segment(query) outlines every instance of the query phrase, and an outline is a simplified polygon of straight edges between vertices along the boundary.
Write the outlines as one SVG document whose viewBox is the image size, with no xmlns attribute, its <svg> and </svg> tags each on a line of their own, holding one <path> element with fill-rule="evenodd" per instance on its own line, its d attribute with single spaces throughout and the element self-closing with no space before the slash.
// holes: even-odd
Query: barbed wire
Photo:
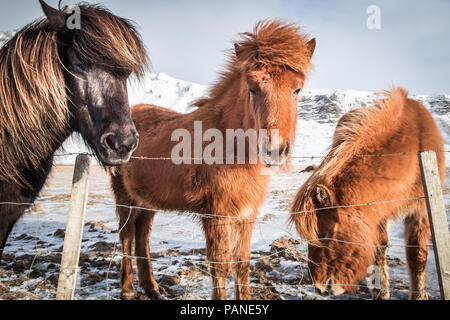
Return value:
<svg viewBox="0 0 450 320">
<path fill-rule="evenodd" d="M 292 215 L 313 213 L 327 210 L 343 208 L 349 208 L 370 206 L 388 204 L 398 202 L 420 200 L 426 199 L 426 196 L 418 196 L 416 197 L 395 199 L 391 200 L 381 201 L 377 201 L 360 204 L 345 205 L 331 206 L 318 208 L 311 210 L 288 212 Z M 183 211 L 177 214 L 181 214 L 196 215 L 200 218 L 223 219 L 229 220 L 227 219 L 242 221 L 263 222 L 256 218 L 245 218 L 238 216 L 227 215 L 213 214 L 201 213 L 190 211 Z M 101 209 L 103 204 L 103 208 L 118 207 L 125 208 L 133 210 L 138 210 L 154 212 L 163 211 L 167 211 L 162 209 L 154 208 L 150 208 L 139 206 L 132 206 L 120 204 L 106 203 L 100 203 L 101 205 L 98 205 L 99 202 L 95 203 L 96 209 Z M 42 201 L 44 202 L 30 203 L 22 203 L 4 202 L 0 202 L 0 205 L 12 205 L 23 206 L 21 205 L 32 206 L 38 204 L 46 204 L 50 205 L 52 202 L 48 202 Z M 53 214 L 49 214 L 46 216 L 50 216 Z M 52 203 L 61 203 L 59 202 L 54 202 Z M 64 201 L 68 203 L 68 200 Z"/>
<path fill-rule="evenodd" d="M 219 157 L 221 158 L 215 157 L 157 157 L 135 156 L 131 156 L 131 159 L 142 160 L 199 160 L 233 160 L 240 159 L 237 157 Z M 406 156 L 417 155 L 425 151 L 431 151 L 438 153 L 450 153 L 450 150 L 424 150 L 424 151 L 410 152 L 387 153 L 381 154 L 359 154 L 351 156 L 356 158 L 359 157 L 387 157 Z M 304 160 L 313 159 L 323 159 L 327 157 L 327 155 L 296 156 L 292 155 L 288 158 L 295 159 L 306 159 Z M 85 154 L 96 157 L 94 153 L 82 152 L 77 153 L 69 153 L 55 154 L 54 157 L 61 157 L 74 156 L 82 154 Z M 343 156 L 337 155 L 333 155 L 333 157 L 341 157 Z M 347 158 L 347 156 L 344 157 Z"/>
<path fill-rule="evenodd" d="M 290 247 L 275 251 L 268 254 L 246 260 L 232 261 L 196 261 L 197 264 L 211 268 L 215 268 L 215 265 L 228 264 L 250 263 L 281 256 L 285 252 L 293 247 L 295 248 L 305 245 L 318 245 L 316 242 L 333 241 L 351 245 L 378 248 L 405 247 L 405 248 L 434 247 L 431 245 L 421 245 L 393 244 L 389 243 L 385 245 L 372 244 L 352 242 L 339 239 L 322 237 L 317 239 L 303 240 L 296 244 L 292 244 Z M 291 212 L 288 214 L 306 214 L 326 210 L 342 208 L 363 207 L 367 206 L 372 207 L 377 205 L 388 204 L 396 202 L 422 200 L 427 198 L 424 196 L 416 196 L 418 197 L 405 198 L 348 205 L 332 206 L 310 210 Z M 109 276 L 113 261 L 118 257 L 136 259 L 145 259 L 152 260 L 148 257 L 142 257 L 134 255 L 126 255 L 117 251 L 118 242 L 116 240 L 112 252 L 99 253 L 98 251 L 88 251 L 84 250 L 83 253 L 94 253 L 105 258 L 111 258 L 106 273 L 106 280 L 107 298 L 109 298 L 110 291 L 109 280 Z M 129 221 L 133 210 L 152 211 L 150 212 L 161 211 L 157 208 L 150 208 L 112 203 L 106 203 L 99 201 L 94 201 L 95 208 L 99 209 L 103 207 L 128 208 L 129 212 L 128 218 L 121 228 L 117 232 L 120 238 L 120 234 Z M 204 214 L 193 212 L 188 212 L 188 214 L 196 214 L 201 218 L 211 218 L 228 220 L 247 221 L 260 224 L 266 224 L 266 222 L 255 218 L 245 218 L 234 216 L 215 214 Z M 21 251 L 21 254 L 35 255 L 28 270 L 32 269 L 38 257 L 54 254 L 62 254 L 61 250 L 43 250 L 38 247 L 38 235 L 35 240 L 35 250 L 29 252 Z M 32 203 L 6 202 L 0 202 L 0 205 L 21 206 L 33 206 L 41 204 L 51 204 L 68 203 L 70 200 L 50 201 L 46 201 L 46 199 Z M 419 154 L 415 152 L 403 152 L 403 153 L 372 155 L 357 155 L 360 157 L 382 157 L 399 156 Z M 294 285 L 297 288 L 301 288 L 314 287 L 318 285 L 328 285 L 330 284 L 314 284 Z M 172 158 L 157 158 L 133 157 L 146 160 L 172 160 Z M 327 156 L 313 156 L 309 157 L 292 157 L 290 158 L 308 159 L 323 158 Z M 352 286 L 368 288 L 367 285 L 331 284 L 337 286 Z M 277 287 L 276 285 L 270 286 L 257 284 L 252 287 L 261 288 L 270 288 Z M 301 255 L 300 259 L 306 262 L 316 263 Z M 78 155 L 82 153 L 69 153 L 56 156 L 63 156 Z M 200 271 L 214 277 L 211 273 L 199 268 Z M 446 150 L 438 150 L 437 152 L 450 152 Z M 237 284 L 237 286 L 247 286 L 247 284 Z M 380 219 L 376 211 L 373 213 Z M 36 233 L 39 235 L 39 227 Z M 3 253 L 9 253 L 6 249 Z M 176 216 L 181 213 L 175 213 Z M 289 231 L 285 231 L 290 235 Z M 307 266 L 309 274 L 309 267 Z"/>
</svg>

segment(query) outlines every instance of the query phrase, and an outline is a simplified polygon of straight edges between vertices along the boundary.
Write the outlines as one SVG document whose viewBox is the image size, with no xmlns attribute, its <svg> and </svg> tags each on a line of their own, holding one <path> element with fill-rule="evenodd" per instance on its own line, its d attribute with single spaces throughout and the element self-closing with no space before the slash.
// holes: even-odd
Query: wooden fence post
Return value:
<svg viewBox="0 0 450 320">
<path fill-rule="evenodd" d="M 419 159 L 422 175 L 423 184 L 429 217 L 435 256 L 441 295 L 442 300 L 450 300 L 450 243 L 448 225 L 443 194 L 440 182 L 440 178 L 436 155 L 435 151 L 420 152 Z"/>
<path fill-rule="evenodd" d="M 82 235 L 87 201 L 88 191 L 89 173 L 91 161 L 91 157 L 86 154 L 81 154 L 77 156 L 74 170 L 70 206 L 67 221 L 60 271 L 56 296 L 56 300 L 72 300 L 74 296 L 79 259 Z"/>
</svg>

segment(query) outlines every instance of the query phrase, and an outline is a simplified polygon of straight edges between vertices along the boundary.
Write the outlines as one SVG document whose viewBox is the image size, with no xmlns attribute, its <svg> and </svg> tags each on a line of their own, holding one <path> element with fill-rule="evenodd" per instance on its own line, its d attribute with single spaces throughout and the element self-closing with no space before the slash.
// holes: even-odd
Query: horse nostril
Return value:
<svg viewBox="0 0 450 320">
<path fill-rule="evenodd" d="M 133 150 L 137 147 L 138 143 L 138 138 L 135 137 L 131 143 L 127 148 L 129 148 L 129 150 Z"/>
<path fill-rule="evenodd" d="M 101 138 L 101 143 L 104 148 L 108 150 L 118 151 L 117 150 L 118 148 L 116 135 L 113 133 L 105 133 Z"/>
<path fill-rule="evenodd" d="M 290 150 L 290 146 L 289 141 L 285 141 L 287 142 L 279 149 L 279 156 L 282 157 L 288 155 Z"/>
<path fill-rule="evenodd" d="M 132 134 L 124 140 L 122 142 L 120 148 L 121 146 L 122 151 L 127 152 L 134 151 L 136 148 L 138 144 L 139 138 L 138 140 L 139 136 L 138 134 Z"/>
<path fill-rule="evenodd" d="M 285 148 L 284 153 L 285 151 L 285 155 L 288 155 L 290 151 L 290 142 L 288 141 L 286 141 Z"/>
</svg>

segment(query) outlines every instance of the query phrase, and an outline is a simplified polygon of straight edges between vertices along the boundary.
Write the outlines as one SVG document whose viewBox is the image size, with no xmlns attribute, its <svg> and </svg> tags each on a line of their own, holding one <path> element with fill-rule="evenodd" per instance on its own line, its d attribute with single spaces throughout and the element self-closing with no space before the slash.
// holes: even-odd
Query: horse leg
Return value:
<svg viewBox="0 0 450 320">
<path fill-rule="evenodd" d="M 235 300 L 251 300 L 249 274 L 251 250 L 250 245 L 252 233 L 254 226 L 254 220 L 244 220 L 244 221 L 233 224 L 232 231 L 233 236 L 232 247 L 232 259 L 233 263 L 232 266 L 235 285 Z"/>
<path fill-rule="evenodd" d="M 1 264 L 2 256 L 3 252 L 6 245 L 7 240 L 12 230 L 15 223 L 15 220 L 13 223 L 9 223 L 7 227 L 6 225 L 6 228 L 1 228 L 0 233 L 1 244 L 0 245 L 0 262 Z"/>
<path fill-rule="evenodd" d="M 137 265 L 139 284 L 150 298 L 161 301 L 162 297 L 159 292 L 159 288 L 154 278 L 153 270 L 151 260 L 150 253 L 149 238 L 151 233 L 154 216 L 156 212 L 154 211 L 139 210 L 135 222 L 135 253 L 137 257 Z"/>
<path fill-rule="evenodd" d="M 380 246 L 376 249 L 375 261 L 375 265 L 377 266 L 380 271 L 380 281 L 381 289 L 371 289 L 371 294 L 373 299 L 387 300 L 390 298 L 389 283 L 389 279 L 388 268 L 387 264 L 386 253 L 388 242 L 387 224 L 383 224 L 383 226 L 380 226 L 379 235 L 380 240 L 379 243 Z"/>
<path fill-rule="evenodd" d="M 123 254 L 120 272 L 121 295 L 125 300 L 133 299 L 135 296 L 133 281 L 132 250 L 132 245 L 134 237 L 135 231 L 135 214 L 132 209 L 127 208 L 123 207 L 118 207 L 117 210 L 119 217 L 119 235 L 122 247 Z"/>
<path fill-rule="evenodd" d="M 25 210 L 24 206 L 5 206 L 0 212 L 0 262 L 1 264 L 2 255 L 7 242 L 7 240 L 14 226 L 20 217 L 21 217 Z"/>
<path fill-rule="evenodd" d="M 213 289 L 212 290 L 212 300 L 226 300 L 226 281 L 230 268 L 231 255 L 230 244 L 231 228 L 229 220 L 225 218 L 211 217 L 206 217 L 202 219 L 202 223 L 206 240 L 206 248 L 208 261 L 211 263 L 210 270 L 212 278 Z"/>
<path fill-rule="evenodd" d="M 119 218 L 119 236 L 121 243 L 123 255 L 121 265 L 120 273 L 121 295 L 123 299 L 133 299 L 135 296 L 133 281 L 132 252 L 132 245 L 135 233 L 135 229 L 136 209 L 130 209 L 135 204 L 129 197 L 123 185 L 121 177 L 118 173 L 117 175 L 111 175 L 111 186 L 113 190 L 117 206 L 116 207 L 116 212 Z"/>
<path fill-rule="evenodd" d="M 421 212 L 407 217 L 404 222 L 405 224 L 406 257 L 409 270 L 411 284 L 410 285 L 410 294 L 409 298 L 413 300 L 427 300 L 428 298 L 426 291 L 426 267 L 428 251 L 428 246 L 430 239 L 430 228 L 426 210 L 424 209 L 419 211 Z"/>
</svg>

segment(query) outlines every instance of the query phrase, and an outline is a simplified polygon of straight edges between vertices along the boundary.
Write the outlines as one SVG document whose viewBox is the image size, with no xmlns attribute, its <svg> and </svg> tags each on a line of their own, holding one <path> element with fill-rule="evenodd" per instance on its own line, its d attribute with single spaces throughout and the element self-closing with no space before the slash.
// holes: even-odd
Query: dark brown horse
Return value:
<svg viewBox="0 0 450 320">
<path fill-rule="evenodd" d="M 308 252 L 310 274 L 317 289 L 324 293 L 331 287 L 331 293 L 337 295 L 346 291 L 355 293 L 358 286 L 367 274 L 368 266 L 375 265 L 380 272 L 381 288 L 372 290 L 374 298 L 389 299 L 389 286 L 385 251 L 388 243 L 388 222 L 403 216 L 405 225 L 406 256 L 411 280 L 410 299 L 426 299 L 425 272 L 430 236 L 429 223 L 423 191 L 418 155 L 420 151 L 429 150 L 443 151 L 444 143 L 437 126 L 428 110 L 419 102 L 407 98 L 407 91 L 397 88 L 373 107 L 356 109 L 343 116 L 338 123 L 330 151 L 324 160 L 298 192 L 293 205 L 290 219 L 301 236 L 309 241 Z M 437 152 L 440 175 L 443 184 L 445 172 L 444 152 Z M 386 202 L 358 207 L 353 205 Z M 377 157 L 380 153 L 391 156 Z"/>
<path fill-rule="evenodd" d="M 126 298 L 134 297 L 133 275 L 131 257 L 133 239 L 135 243 L 135 254 L 140 257 L 137 261 L 139 284 L 151 296 L 159 298 L 158 286 L 154 278 L 150 259 L 149 240 L 154 215 L 157 209 L 196 213 L 201 221 L 206 239 L 207 257 L 212 266 L 213 299 L 226 299 L 226 278 L 231 268 L 235 281 L 235 294 L 237 299 L 250 299 L 249 276 L 250 242 L 255 219 L 265 196 L 269 177 L 262 174 L 261 169 L 283 163 L 289 155 L 294 138 L 299 94 L 310 67 L 310 60 L 315 47 L 315 40 L 309 41 L 294 24 L 267 21 L 258 23 L 253 32 L 242 34 L 228 65 L 220 80 L 211 90 L 208 97 L 196 103 L 199 109 L 189 114 L 181 114 L 151 105 L 139 105 L 132 108 L 132 116 L 140 136 L 140 144 L 129 164 L 115 171 L 111 176 L 117 204 L 156 209 L 152 212 L 118 206 L 117 211 L 120 218 L 120 237 L 124 254 L 121 273 L 122 296 Z M 188 150 L 192 147 L 195 159 L 191 162 L 191 154 L 189 150 L 182 154 L 185 161 L 181 163 L 173 155 L 179 136 L 173 137 L 176 132 L 186 133 L 187 139 L 199 135 L 209 142 L 215 139 L 214 143 L 222 142 L 230 131 L 248 132 L 255 129 L 278 130 L 278 138 L 269 133 L 260 146 L 261 157 L 252 157 L 250 137 L 245 141 L 246 151 L 242 164 L 235 163 L 236 158 L 229 156 L 235 149 L 235 139 L 216 146 L 211 154 L 218 162 L 206 164 L 208 157 L 202 160 L 195 157 L 199 145 L 201 158 L 211 147 L 209 143 L 190 141 L 186 143 Z M 170 160 L 150 160 L 144 158 L 164 158 Z M 194 129 L 201 124 L 201 130 Z M 227 162 L 222 158 L 225 153 Z"/>
<path fill-rule="evenodd" d="M 40 1 L 46 17 L 27 25 L 2 47 L 0 53 L 0 258 L 9 235 L 14 225 L 28 206 L 12 203 L 32 203 L 43 186 L 51 169 L 54 153 L 74 131 L 79 132 L 102 164 L 107 166 L 124 164 L 128 161 L 138 141 L 136 129 L 131 119 L 127 93 L 127 78 L 133 73 L 139 76 L 143 74 L 147 59 L 141 39 L 134 28 L 128 21 L 118 17 L 101 7 L 84 4 L 80 6 L 81 29 L 67 28 L 68 10 L 57 10 Z"/>
</svg>

